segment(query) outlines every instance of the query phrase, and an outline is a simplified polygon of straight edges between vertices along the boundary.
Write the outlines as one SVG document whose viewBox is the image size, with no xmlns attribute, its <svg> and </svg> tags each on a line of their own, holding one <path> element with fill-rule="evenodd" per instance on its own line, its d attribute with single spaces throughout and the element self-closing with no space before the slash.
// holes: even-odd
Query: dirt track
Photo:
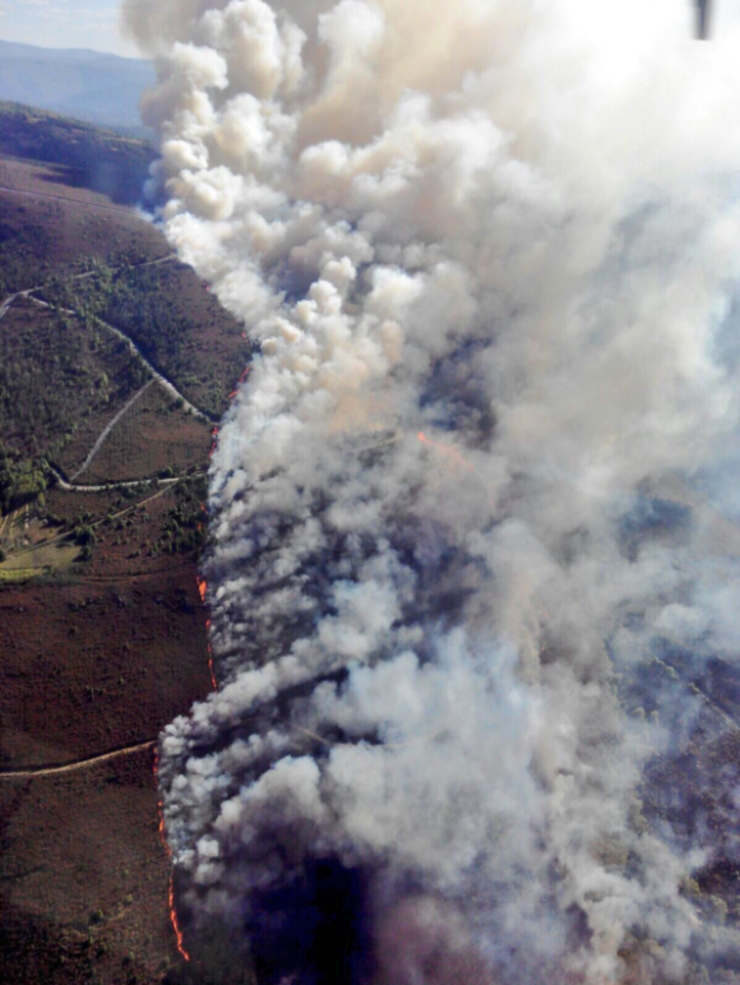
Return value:
<svg viewBox="0 0 740 985">
<path fill-rule="evenodd" d="M 95 321 L 126 344 L 132 354 L 142 362 L 152 378 L 152 382 L 157 382 L 174 400 L 181 401 L 184 409 L 198 419 L 209 425 L 216 423 L 213 417 L 187 400 L 167 377 L 153 366 L 136 343 L 120 329 L 101 319 L 96 317 Z M 0 305 L 0 320 L 2 320 L 18 298 L 26 298 L 39 307 L 49 310 L 52 306 L 34 296 L 42 287 L 37 286 L 8 296 Z M 135 265 L 130 269 L 141 269 L 154 266 L 158 266 L 177 258 L 173 253 L 154 260 Z M 73 280 L 83 280 L 93 276 L 94 270 L 73 276 Z M 77 474 L 81 474 L 88 467 L 99 447 L 98 445 L 91 453 L 90 459 Z M 70 316 L 78 317 L 78 313 L 70 309 L 57 309 Z M 105 440 L 106 435 L 101 435 L 100 444 Z M 112 268 L 114 272 L 122 268 Z M 120 416 L 125 414 L 126 407 Z"/>
<path fill-rule="evenodd" d="M 71 482 L 74 483 L 78 477 L 88 469 L 108 437 L 114 428 L 137 402 L 140 398 L 153 384 L 155 380 L 150 380 L 137 392 L 115 416 L 100 434 L 93 447 L 80 468 L 71 477 Z"/>
<path fill-rule="evenodd" d="M 0 780 L 17 779 L 29 779 L 46 776 L 61 775 L 97 765 L 123 756 L 130 755 L 155 746 L 157 740 L 153 739 L 136 745 L 118 749 L 99 755 L 74 762 L 63 764 L 55 764 L 29 769 L 20 768 L 0 771 Z"/>
</svg>

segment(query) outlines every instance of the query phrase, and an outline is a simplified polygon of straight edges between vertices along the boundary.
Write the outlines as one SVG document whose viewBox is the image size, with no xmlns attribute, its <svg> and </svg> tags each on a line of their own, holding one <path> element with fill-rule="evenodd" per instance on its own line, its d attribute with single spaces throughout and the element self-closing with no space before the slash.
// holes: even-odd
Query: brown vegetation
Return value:
<svg viewBox="0 0 740 985">
<path fill-rule="evenodd" d="M 160 837 L 152 748 L 146 747 L 71 772 L 30 777 L 8 775 L 8 771 L 76 762 L 154 739 L 163 725 L 210 691 L 204 610 L 196 584 L 198 552 L 205 541 L 204 479 L 211 437 L 207 426 L 182 410 L 155 381 L 115 426 L 78 482 L 93 483 L 183 473 L 181 483 L 165 486 L 150 482 L 93 493 L 64 491 L 56 485 L 48 459 L 70 474 L 83 463 L 101 433 L 152 374 L 84 308 L 94 302 L 79 290 L 79 316 L 43 310 L 19 298 L 0 323 L 4 364 L 0 371 L 0 482 L 9 493 L 0 516 L 0 651 L 3 655 L 4 686 L 0 694 L 0 787 L 0 981 L 5 985 L 156 984 L 181 965 L 168 912 L 169 865 Z M 168 255 L 168 246 L 156 228 L 85 184 L 85 172 L 77 164 L 51 160 L 43 163 L 0 157 L 0 205 L 0 295 L 61 279 L 71 291 L 74 277 L 101 264 L 152 317 L 137 327 L 154 333 L 136 340 L 166 374 L 172 368 L 189 398 L 219 414 L 243 368 L 249 350 L 236 325 L 218 310 L 204 287 L 186 267 L 168 263 L 147 276 L 133 266 Z M 159 348 L 155 332 L 166 307 L 173 311 L 169 344 Z M 43 153 L 53 159 L 54 139 Z M 132 306 L 128 329 L 138 317 Z"/>
</svg>

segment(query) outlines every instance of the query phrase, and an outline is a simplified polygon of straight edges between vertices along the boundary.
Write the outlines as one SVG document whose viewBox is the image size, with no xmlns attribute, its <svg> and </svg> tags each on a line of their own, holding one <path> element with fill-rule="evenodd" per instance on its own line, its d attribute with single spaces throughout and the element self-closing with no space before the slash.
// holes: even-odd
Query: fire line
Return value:
<svg viewBox="0 0 740 985">
<path fill-rule="evenodd" d="M 172 854 L 166 836 L 165 823 L 162 799 L 158 803 L 158 831 L 170 868 L 168 892 L 168 907 L 170 922 L 174 931 L 177 950 L 186 962 L 190 962 L 191 958 L 184 945 L 184 938 L 177 913 L 174 895 L 174 873 L 172 863 Z M 158 788 L 158 777 L 159 755 L 155 749 L 153 770 L 155 781 Z"/>
</svg>

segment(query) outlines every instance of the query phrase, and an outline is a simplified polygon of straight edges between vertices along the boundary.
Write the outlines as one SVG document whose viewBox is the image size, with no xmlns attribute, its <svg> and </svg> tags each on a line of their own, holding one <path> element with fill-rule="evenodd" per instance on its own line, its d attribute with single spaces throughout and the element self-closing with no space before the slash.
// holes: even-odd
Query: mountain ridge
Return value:
<svg viewBox="0 0 740 985">
<path fill-rule="evenodd" d="M 155 81 L 155 71 L 150 62 L 95 51 L 91 49 L 49 49 L 0 40 L 0 100 L 30 105 L 99 125 L 120 128 L 143 135 L 148 134 L 140 120 L 138 104 L 144 90 Z"/>
</svg>

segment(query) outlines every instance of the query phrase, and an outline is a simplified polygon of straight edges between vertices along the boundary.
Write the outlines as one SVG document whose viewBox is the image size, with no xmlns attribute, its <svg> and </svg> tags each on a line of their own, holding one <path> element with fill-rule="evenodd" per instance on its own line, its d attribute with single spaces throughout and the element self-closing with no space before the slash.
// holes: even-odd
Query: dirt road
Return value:
<svg viewBox="0 0 740 985">
<path fill-rule="evenodd" d="M 63 764 L 52 764 L 30 769 L 20 768 L 16 769 L 0 770 L 0 780 L 23 779 L 31 779 L 39 777 L 62 775 L 98 765 L 114 759 L 139 752 L 155 746 L 157 739 L 152 739 L 136 745 L 116 749 L 103 754 L 77 761 Z"/>
<path fill-rule="evenodd" d="M 155 380 L 150 380 L 137 392 L 115 416 L 104 429 L 99 436 L 82 465 L 71 477 L 72 483 L 89 468 L 98 453 L 112 431 L 133 406 L 137 403 L 141 396 L 154 384 Z"/>
</svg>

